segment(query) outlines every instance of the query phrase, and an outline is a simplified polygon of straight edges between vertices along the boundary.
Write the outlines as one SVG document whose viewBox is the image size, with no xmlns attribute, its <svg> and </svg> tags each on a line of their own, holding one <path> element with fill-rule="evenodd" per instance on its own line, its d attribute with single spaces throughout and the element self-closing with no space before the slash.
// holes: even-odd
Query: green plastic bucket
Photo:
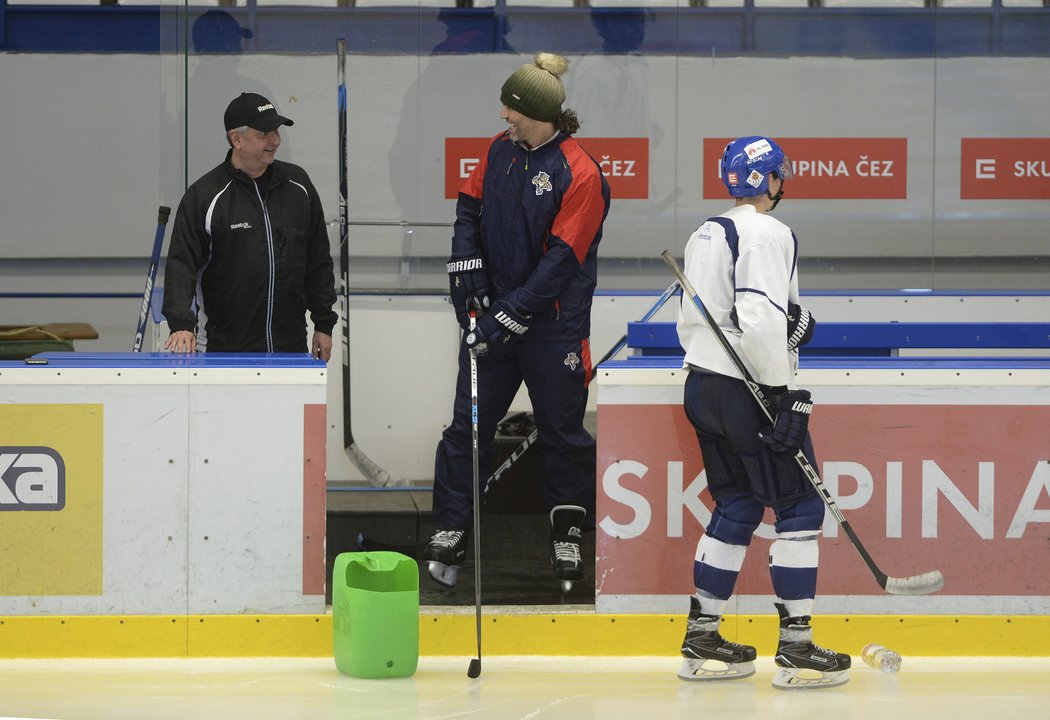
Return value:
<svg viewBox="0 0 1050 720">
<path fill-rule="evenodd" d="M 372 552 L 340 553 L 335 559 L 333 575 L 333 647 L 336 666 L 342 673 L 361 678 L 410 677 L 417 669 L 419 649 L 419 573 L 416 561 L 402 553 L 378 551 Z"/>
</svg>

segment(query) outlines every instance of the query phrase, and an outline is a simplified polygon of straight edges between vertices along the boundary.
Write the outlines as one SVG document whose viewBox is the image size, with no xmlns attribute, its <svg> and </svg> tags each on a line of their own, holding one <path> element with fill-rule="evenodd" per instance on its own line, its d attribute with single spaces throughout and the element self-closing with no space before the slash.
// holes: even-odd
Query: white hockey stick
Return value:
<svg viewBox="0 0 1050 720">
<path fill-rule="evenodd" d="M 349 263 L 348 228 L 347 111 L 347 95 L 345 77 L 346 54 L 345 39 L 339 38 L 337 42 L 338 90 L 338 144 L 340 250 L 341 302 L 342 366 L 343 434 L 345 451 L 353 463 L 373 486 L 382 487 L 406 483 L 396 483 L 390 474 L 363 453 L 354 440 L 351 423 L 351 412 L 349 352 Z"/>
<path fill-rule="evenodd" d="M 923 595 L 939 591 L 945 585 L 941 571 L 935 570 L 918 575 L 902 578 L 889 576 L 878 567 L 840 510 L 836 502 L 803 452 L 799 449 L 795 456 L 796 461 L 859 553 L 881 588 L 888 593 L 898 595 Z M 773 424 L 774 418 L 769 401 L 715 321 L 669 251 L 665 250 L 662 254 L 664 261 L 674 274 L 683 289 L 683 293 L 688 295 L 699 313 L 705 320 L 722 347 L 735 365 L 767 419 Z"/>
</svg>

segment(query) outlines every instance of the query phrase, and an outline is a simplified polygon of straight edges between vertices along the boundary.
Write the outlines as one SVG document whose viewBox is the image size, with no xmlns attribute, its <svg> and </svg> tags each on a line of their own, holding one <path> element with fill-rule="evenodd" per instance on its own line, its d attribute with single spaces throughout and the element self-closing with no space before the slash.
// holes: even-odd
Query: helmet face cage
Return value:
<svg viewBox="0 0 1050 720">
<path fill-rule="evenodd" d="M 732 197 L 754 196 L 767 193 L 769 188 L 769 173 L 776 173 L 781 180 L 788 180 L 794 177 L 790 161 L 776 142 L 771 139 L 760 136 L 748 136 L 731 141 L 726 147 L 719 168 L 719 175 Z"/>
</svg>

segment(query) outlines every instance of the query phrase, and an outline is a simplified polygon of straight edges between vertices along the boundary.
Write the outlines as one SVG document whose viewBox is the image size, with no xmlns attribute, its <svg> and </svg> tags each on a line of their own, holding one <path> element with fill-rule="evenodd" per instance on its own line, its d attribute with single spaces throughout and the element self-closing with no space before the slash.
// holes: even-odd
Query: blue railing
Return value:
<svg viewBox="0 0 1050 720">
<path fill-rule="evenodd" d="M 817 322 L 812 338 L 800 352 L 804 356 L 839 356 L 888 357 L 898 355 L 901 350 L 920 350 L 943 349 L 995 351 L 1023 350 L 1050 350 L 1050 323 L 1032 322 Z M 642 357 L 683 356 L 675 322 L 628 322 L 627 341 L 628 347 L 638 350 Z"/>
<path fill-rule="evenodd" d="M 599 8 L 507 7 L 501 2 L 495 8 L 325 7 L 249 6 L 224 8 L 189 7 L 181 17 L 179 9 L 166 6 L 118 6 L 9 5 L 0 0 L 0 51 L 75 53 L 152 53 L 181 50 L 190 44 L 192 52 L 331 53 L 336 37 L 346 37 L 348 50 L 357 54 L 429 54 L 528 52 L 539 47 L 566 54 L 635 52 L 652 55 L 719 56 L 910 58 L 976 56 L 1050 56 L 1050 7 L 1003 7 L 1001 0 L 983 8 L 757 8 L 748 0 L 739 8 Z M 210 17 L 225 14 L 253 36 L 237 36 L 236 46 L 195 48 L 189 28 L 210 10 Z"/>
</svg>

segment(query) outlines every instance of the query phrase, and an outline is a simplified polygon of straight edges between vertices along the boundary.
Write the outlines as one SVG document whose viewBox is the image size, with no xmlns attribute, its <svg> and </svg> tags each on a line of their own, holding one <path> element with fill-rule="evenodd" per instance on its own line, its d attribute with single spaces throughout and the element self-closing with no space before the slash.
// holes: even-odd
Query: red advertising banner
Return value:
<svg viewBox="0 0 1050 720">
<path fill-rule="evenodd" d="M 1050 406 L 822 405 L 815 410 L 811 424 L 822 478 L 876 562 L 890 575 L 904 577 L 939 568 L 947 579 L 942 594 L 965 596 L 1042 596 L 1050 594 L 1050 573 L 1032 571 L 1044 565 L 1050 519 L 1050 463 L 1046 455 L 1045 429 L 1050 423 Z M 691 594 L 694 550 L 713 508 L 694 432 L 679 405 L 609 405 L 598 406 L 598 593 L 621 595 Z M 829 514 L 821 550 L 818 594 L 882 594 L 860 557 Z M 771 510 L 751 545 L 736 589 L 739 594 L 771 594 L 766 552 L 773 537 Z"/>
<path fill-rule="evenodd" d="M 960 199 L 1050 199 L 1050 138 L 961 138 Z"/>
<path fill-rule="evenodd" d="M 463 183 L 479 163 L 487 148 L 490 138 L 445 138 L 445 199 L 456 199 Z"/>
<path fill-rule="evenodd" d="M 788 183 L 785 196 L 791 199 L 907 199 L 907 138 L 775 138 L 791 162 L 795 177 Z M 702 181 L 704 199 L 728 199 L 727 191 L 718 174 L 718 168 L 725 146 L 732 138 L 703 138 Z"/>
<path fill-rule="evenodd" d="M 577 138 L 582 148 L 598 162 L 608 182 L 614 199 L 647 199 L 649 190 L 649 138 Z M 490 138 L 445 138 L 445 199 L 455 199 L 463 182 L 479 163 L 488 146 Z"/>
<path fill-rule="evenodd" d="M 577 138 L 582 148 L 598 162 L 609 184 L 612 197 L 617 200 L 626 199 L 647 199 L 649 195 L 649 138 L 589 138 Z"/>
</svg>

